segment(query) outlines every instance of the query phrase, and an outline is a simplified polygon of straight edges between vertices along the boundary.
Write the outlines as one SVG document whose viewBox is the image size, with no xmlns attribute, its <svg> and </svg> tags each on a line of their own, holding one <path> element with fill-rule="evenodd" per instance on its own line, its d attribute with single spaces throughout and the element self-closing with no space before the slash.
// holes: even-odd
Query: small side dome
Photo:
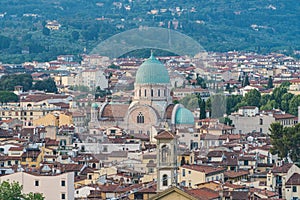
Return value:
<svg viewBox="0 0 300 200">
<path fill-rule="evenodd" d="M 175 124 L 192 124 L 193 126 L 194 122 L 194 117 L 191 111 L 183 107 L 181 107 L 176 111 L 175 120 Z"/>
<path fill-rule="evenodd" d="M 97 109 L 99 107 L 97 103 L 92 103 L 91 107 L 95 109 Z"/>
</svg>

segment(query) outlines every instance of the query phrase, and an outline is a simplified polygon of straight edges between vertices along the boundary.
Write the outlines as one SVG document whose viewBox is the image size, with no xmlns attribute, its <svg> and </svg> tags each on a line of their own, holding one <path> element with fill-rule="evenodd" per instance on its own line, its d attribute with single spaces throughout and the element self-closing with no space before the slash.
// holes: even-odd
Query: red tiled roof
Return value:
<svg viewBox="0 0 300 200">
<path fill-rule="evenodd" d="M 212 190 L 208 188 L 204 187 L 205 188 L 195 189 L 185 190 L 185 192 L 196 198 L 201 200 L 205 200 L 218 199 L 219 197 L 219 192 Z"/>
<path fill-rule="evenodd" d="M 0 156 L 0 160 L 2 161 L 13 160 L 21 160 L 21 158 L 17 156 Z"/>
<path fill-rule="evenodd" d="M 168 131 L 162 130 L 164 131 L 159 132 L 157 136 L 153 137 L 156 139 L 173 139 L 177 136 L 172 133 Z"/>
<path fill-rule="evenodd" d="M 193 170 L 205 173 L 205 174 L 218 173 L 225 171 L 225 168 L 220 167 L 216 167 L 205 165 L 183 165 L 182 168 L 190 169 Z"/>
<path fill-rule="evenodd" d="M 68 95 L 64 95 L 52 94 L 35 94 L 31 95 L 27 95 L 25 98 L 24 96 L 20 98 L 20 101 L 23 102 L 38 102 L 48 99 L 64 99 L 69 97 Z"/>
<path fill-rule="evenodd" d="M 223 187 L 233 188 L 234 189 L 238 189 L 245 188 L 245 186 L 233 184 L 229 182 L 225 182 L 223 185 Z"/>
<path fill-rule="evenodd" d="M 22 147 L 10 147 L 8 151 L 23 151 L 24 148 Z"/>
<path fill-rule="evenodd" d="M 244 170 L 242 171 L 235 171 L 237 172 L 233 171 L 228 171 L 224 172 L 224 177 L 233 178 L 234 178 L 242 176 L 250 174 L 249 173 L 249 172 Z"/>
<path fill-rule="evenodd" d="M 300 174 L 296 173 L 294 173 L 288 180 L 286 183 L 286 185 L 300 185 Z"/>
<path fill-rule="evenodd" d="M 286 164 L 285 164 L 281 166 L 274 167 L 272 170 L 273 173 L 287 173 L 290 168 L 291 168 L 293 164 L 292 163 L 288 163 Z"/>
<path fill-rule="evenodd" d="M 273 114 L 274 118 L 277 119 L 286 119 L 295 118 L 296 116 L 286 113 L 287 114 Z"/>
<path fill-rule="evenodd" d="M 123 119 L 126 115 L 128 111 L 129 104 L 109 104 L 105 106 L 102 112 L 101 118 L 117 119 Z"/>
</svg>

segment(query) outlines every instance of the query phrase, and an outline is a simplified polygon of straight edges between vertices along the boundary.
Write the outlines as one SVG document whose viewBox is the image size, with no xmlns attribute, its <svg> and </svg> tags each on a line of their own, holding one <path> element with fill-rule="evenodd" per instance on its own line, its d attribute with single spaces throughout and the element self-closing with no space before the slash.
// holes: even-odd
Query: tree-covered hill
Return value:
<svg viewBox="0 0 300 200">
<path fill-rule="evenodd" d="M 59 54 L 77 54 L 91 51 L 98 43 L 117 33 L 142 26 L 161 27 L 175 29 L 195 39 L 208 51 L 225 51 L 232 50 L 255 51 L 259 53 L 264 53 L 272 51 L 285 51 L 289 53 L 300 49 L 300 25 L 299 21 L 300 15 L 300 0 L 267 0 L 263 1 L 255 0 L 172 0 L 120 0 L 116 1 L 102 0 L 58 0 L 54 1 L 38 0 L 8 0 L 0 2 L 0 62 L 21 62 L 31 60 L 43 61 L 55 58 Z M 47 21 L 56 21 L 62 26 L 57 30 L 49 30 L 45 28 Z"/>
</svg>

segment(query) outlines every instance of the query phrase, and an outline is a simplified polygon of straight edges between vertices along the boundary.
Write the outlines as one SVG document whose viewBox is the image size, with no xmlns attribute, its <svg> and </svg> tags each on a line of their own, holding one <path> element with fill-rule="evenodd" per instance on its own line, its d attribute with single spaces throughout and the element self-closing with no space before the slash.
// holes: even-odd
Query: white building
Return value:
<svg viewBox="0 0 300 200">
<path fill-rule="evenodd" d="M 54 175 L 38 175 L 32 174 L 25 172 L 17 172 L 17 173 L 6 175 L 0 177 L 0 182 L 5 181 L 9 181 L 10 183 L 14 182 L 18 182 L 19 184 L 23 186 L 23 193 L 27 194 L 31 192 L 36 193 L 42 193 L 46 200 L 70 200 L 74 199 L 74 173 L 72 172 Z"/>
<path fill-rule="evenodd" d="M 243 107 L 236 113 L 232 113 L 229 117 L 232 121 L 233 124 L 235 128 L 233 133 L 248 133 L 253 132 L 270 133 L 269 129 L 271 124 L 275 122 L 277 122 L 284 126 L 291 126 L 295 125 L 296 121 L 297 121 L 295 116 L 284 112 L 280 110 L 276 110 L 264 111 L 257 112 L 258 108 L 252 108 L 250 109 L 248 105 L 247 107 Z"/>
<path fill-rule="evenodd" d="M 97 69 L 88 69 L 81 71 L 75 78 L 75 84 L 78 85 L 85 86 L 89 87 L 89 89 L 93 90 L 97 88 L 98 86 L 102 89 L 108 88 L 108 80 L 105 75 L 103 70 Z"/>
</svg>

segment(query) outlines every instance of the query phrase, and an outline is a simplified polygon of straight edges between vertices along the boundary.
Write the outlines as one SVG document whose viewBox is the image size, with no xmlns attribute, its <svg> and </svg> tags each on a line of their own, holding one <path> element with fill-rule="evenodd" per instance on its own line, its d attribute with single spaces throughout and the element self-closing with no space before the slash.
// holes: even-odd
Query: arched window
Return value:
<svg viewBox="0 0 300 200">
<path fill-rule="evenodd" d="M 166 163 L 167 162 L 168 152 L 169 151 L 168 146 L 164 145 L 162 146 L 161 155 L 161 161 L 162 163 Z"/>
<path fill-rule="evenodd" d="M 141 97 L 141 89 L 139 89 L 139 97 Z"/>
<path fill-rule="evenodd" d="M 162 185 L 164 186 L 168 186 L 168 175 L 164 174 L 162 177 Z"/>
<path fill-rule="evenodd" d="M 160 89 L 158 89 L 158 97 L 160 97 Z"/>
<path fill-rule="evenodd" d="M 147 95 L 147 90 L 145 88 L 144 93 L 145 98 Z"/>
<path fill-rule="evenodd" d="M 144 117 L 142 113 L 140 111 L 137 117 L 137 123 L 144 123 Z"/>
<path fill-rule="evenodd" d="M 168 89 L 164 89 L 164 96 L 166 96 L 167 91 L 166 90 Z"/>
<path fill-rule="evenodd" d="M 151 97 L 153 97 L 153 89 L 151 89 Z"/>
</svg>

